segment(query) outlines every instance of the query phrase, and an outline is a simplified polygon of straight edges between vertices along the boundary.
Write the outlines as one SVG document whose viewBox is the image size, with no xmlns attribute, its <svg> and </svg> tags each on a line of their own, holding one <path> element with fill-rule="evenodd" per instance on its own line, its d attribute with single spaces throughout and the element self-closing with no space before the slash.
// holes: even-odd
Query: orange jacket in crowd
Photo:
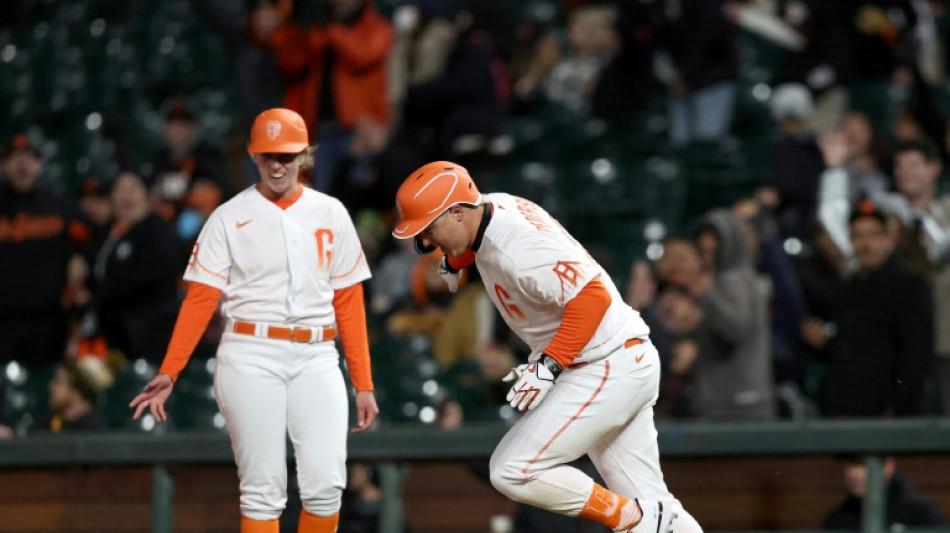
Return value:
<svg viewBox="0 0 950 533">
<path fill-rule="evenodd" d="M 318 109 L 324 64 L 324 52 L 329 45 L 334 49 L 333 84 L 337 123 L 345 129 L 352 129 L 361 118 L 368 117 L 381 126 L 389 123 L 389 109 L 386 85 L 386 61 L 392 37 L 391 26 L 387 20 L 367 4 L 352 25 L 337 23 L 303 29 L 288 21 L 282 24 L 273 34 L 270 41 L 279 68 L 287 83 L 284 106 L 300 113 L 307 125 L 308 131 L 317 132 Z"/>
</svg>

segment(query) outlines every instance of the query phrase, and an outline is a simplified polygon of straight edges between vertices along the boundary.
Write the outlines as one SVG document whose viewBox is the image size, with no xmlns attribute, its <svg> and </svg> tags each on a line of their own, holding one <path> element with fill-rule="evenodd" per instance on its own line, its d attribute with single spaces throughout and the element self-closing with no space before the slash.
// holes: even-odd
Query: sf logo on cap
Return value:
<svg viewBox="0 0 950 533">
<path fill-rule="evenodd" d="M 269 138 L 269 139 L 273 140 L 280 135 L 282 124 L 278 121 L 272 120 L 267 122 L 266 127 L 266 132 Z"/>
</svg>

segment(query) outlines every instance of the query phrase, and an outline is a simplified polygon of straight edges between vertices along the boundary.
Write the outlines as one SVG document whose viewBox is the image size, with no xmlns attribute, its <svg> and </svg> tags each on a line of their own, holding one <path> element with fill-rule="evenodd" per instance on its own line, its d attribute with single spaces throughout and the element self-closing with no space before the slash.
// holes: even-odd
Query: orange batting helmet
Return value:
<svg viewBox="0 0 950 533">
<path fill-rule="evenodd" d="M 458 204 L 477 206 L 481 200 L 481 196 L 467 170 L 458 164 L 446 161 L 437 161 L 426 164 L 414 172 L 402 183 L 396 194 L 396 206 L 400 219 L 392 233 L 395 238 L 407 239 L 417 235 L 449 208 Z"/>
<path fill-rule="evenodd" d="M 303 119 L 299 114 L 291 110 L 283 108 L 274 108 L 262 112 L 257 116 L 252 126 L 247 150 L 249 154 L 272 153 L 300 153 L 309 146 L 307 129 Z"/>
</svg>

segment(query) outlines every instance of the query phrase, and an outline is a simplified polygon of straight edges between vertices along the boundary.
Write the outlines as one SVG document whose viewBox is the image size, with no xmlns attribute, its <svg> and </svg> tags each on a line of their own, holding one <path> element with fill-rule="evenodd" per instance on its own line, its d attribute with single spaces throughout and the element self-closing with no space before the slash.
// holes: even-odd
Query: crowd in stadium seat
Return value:
<svg viewBox="0 0 950 533">
<path fill-rule="evenodd" d="M 32 1 L 23 2 L 0 23 L 0 137 L 4 147 L 0 191 L 0 422 L 14 434 L 29 432 L 48 404 L 46 386 L 55 365 L 96 357 L 112 369 L 115 384 L 93 381 L 99 406 L 110 428 L 156 430 L 152 420 L 132 425 L 125 406 L 159 364 L 182 293 L 180 278 L 190 248 L 209 211 L 251 183 L 243 133 L 258 110 L 283 103 L 305 114 L 319 147 L 312 185 L 342 199 L 350 210 L 374 274 L 367 291 L 374 371 L 383 424 L 416 423 L 451 428 L 464 423 L 514 420 L 498 378 L 527 355 L 486 298 L 474 270 L 456 296 L 445 291 L 432 261 L 390 238 L 395 188 L 411 170 L 430 160 L 449 159 L 467 167 L 482 190 L 521 194 L 546 208 L 589 249 L 648 322 L 665 366 L 658 416 L 678 419 L 761 420 L 839 416 L 926 416 L 950 414 L 950 198 L 945 167 L 950 160 L 950 10 L 945 2 L 893 0 L 782 1 L 666 0 L 653 2 L 434 0 L 198 2 Z M 211 325 L 169 404 L 174 428 L 223 429 L 210 386 L 220 322 Z"/>
</svg>

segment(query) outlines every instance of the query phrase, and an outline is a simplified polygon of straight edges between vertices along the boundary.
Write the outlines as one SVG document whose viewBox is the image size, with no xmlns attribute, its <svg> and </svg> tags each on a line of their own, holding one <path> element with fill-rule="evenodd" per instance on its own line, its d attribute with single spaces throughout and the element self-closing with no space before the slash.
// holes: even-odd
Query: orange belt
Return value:
<svg viewBox="0 0 950 533">
<path fill-rule="evenodd" d="M 625 341 L 624 346 L 625 349 L 628 349 L 632 347 L 643 343 L 645 339 L 637 338 L 632 338 Z M 589 362 L 584 362 L 576 363 L 568 366 L 568 368 L 574 368 L 586 365 Z"/>
<path fill-rule="evenodd" d="M 632 338 L 627 340 L 624 344 L 624 349 L 628 349 L 632 347 L 643 343 L 644 341 L 643 339 L 639 338 Z"/>
<path fill-rule="evenodd" d="M 335 328 L 331 327 L 319 327 L 297 326 L 292 327 L 266 326 L 262 325 L 261 336 L 272 339 L 283 340 L 287 340 L 291 342 L 306 343 L 326 341 L 330 341 L 336 338 L 337 332 Z M 233 327 L 233 332 L 253 336 L 258 335 L 258 328 L 255 323 L 239 321 L 235 321 Z"/>
</svg>

